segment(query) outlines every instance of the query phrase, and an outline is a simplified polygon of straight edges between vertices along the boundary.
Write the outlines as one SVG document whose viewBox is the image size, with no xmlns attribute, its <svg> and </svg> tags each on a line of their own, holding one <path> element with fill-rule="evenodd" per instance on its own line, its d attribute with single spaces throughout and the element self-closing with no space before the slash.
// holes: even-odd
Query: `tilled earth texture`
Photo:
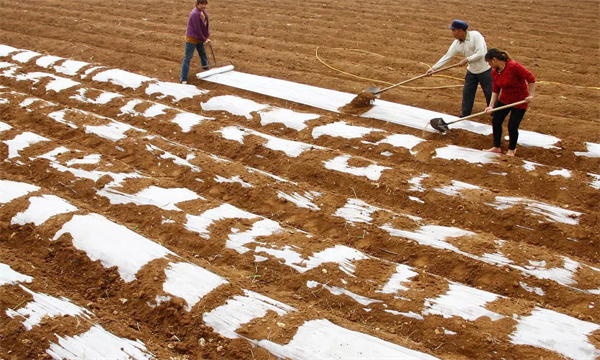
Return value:
<svg viewBox="0 0 600 360">
<path fill-rule="evenodd" d="M 233 64 L 235 69 L 200 80 L 198 56 L 193 58 L 188 85 L 178 84 L 187 18 L 195 1 L 138 1 L 0 0 L 0 359 L 596 359 L 600 357 L 600 190 L 599 71 L 600 5 L 598 1 L 371 1 L 211 1 L 208 6 L 216 67 Z M 537 76 L 536 96 L 523 121 L 517 157 L 481 152 L 492 145 L 489 115 L 452 125 L 445 135 L 423 128 L 431 117 L 457 118 L 460 108 L 465 68 L 456 68 L 382 93 L 367 113 L 353 114 L 337 111 L 365 88 L 386 86 L 422 74 L 445 53 L 452 40 L 447 24 L 459 17 L 486 36 L 488 46 L 504 49 Z M 478 92 L 474 112 L 485 109 L 482 93 Z"/>
</svg>

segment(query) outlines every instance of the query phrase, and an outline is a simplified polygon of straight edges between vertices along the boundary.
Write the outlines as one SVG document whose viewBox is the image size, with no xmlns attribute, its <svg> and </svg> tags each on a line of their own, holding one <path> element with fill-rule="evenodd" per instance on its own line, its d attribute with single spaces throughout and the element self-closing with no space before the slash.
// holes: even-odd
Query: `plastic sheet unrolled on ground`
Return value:
<svg viewBox="0 0 600 360">
<path fill-rule="evenodd" d="M 229 65 L 221 67 L 212 69 L 197 74 L 197 78 L 202 79 L 214 75 L 219 74 L 230 71 L 234 69 L 234 65 Z"/>
</svg>

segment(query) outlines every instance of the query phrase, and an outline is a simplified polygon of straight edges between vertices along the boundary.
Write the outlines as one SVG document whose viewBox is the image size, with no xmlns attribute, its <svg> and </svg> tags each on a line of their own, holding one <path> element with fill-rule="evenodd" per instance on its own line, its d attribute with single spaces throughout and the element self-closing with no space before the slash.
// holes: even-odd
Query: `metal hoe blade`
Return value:
<svg viewBox="0 0 600 360">
<path fill-rule="evenodd" d="M 443 134 L 449 131 L 450 130 L 447 123 L 441 118 L 434 118 L 430 120 L 430 125 L 436 130 L 442 133 Z"/>
<path fill-rule="evenodd" d="M 372 93 L 376 98 L 380 98 L 380 92 L 381 92 L 379 87 L 369 87 L 362 92 L 365 92 Z"/>
</svg>

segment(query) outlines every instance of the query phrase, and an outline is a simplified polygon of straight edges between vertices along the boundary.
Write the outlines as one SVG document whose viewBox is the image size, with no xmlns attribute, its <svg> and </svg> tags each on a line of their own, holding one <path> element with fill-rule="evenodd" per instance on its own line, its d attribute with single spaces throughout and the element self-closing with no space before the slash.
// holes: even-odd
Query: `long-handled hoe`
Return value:
<svg viewBox="0 0 600 360">
<path fill-rule="evenodd" d="M 428 76 L 428 74 L 424 74 L 408 79 L 396 84 L 381 89 L 378 87 L 370 87 L 364 90 L 360 93 L 348 104 L 340 108 L 340 112 L 351 113 L 363 113 L 370 109 L 374 100 L 380 97 L 380 94 L 384 92 L 405 84 L 419 79 Z M 459 66 L 459 63 L 442 68 L 432 72 L 431 74 L 434 74 Z"/>
<path fill-rule="evenodd" d="M 428 125 L 431 125 L 431 127 L 443 134 L 444 134 L 450 130 L 449 125 L 462 121 L 476 117 L 482 115 L 486 113 L 486 110 L 481 112 L 464 117 L 458 119 L 447 123 L 440 117 L 431 119 Z M 519 105 L 525 103 L 525 99 L 521 101 L 517 102 L 506 105 L 492 109 L 489 113 L 495 112 L 501 110 Z"/>
<path fill-rule="evenodd" d="M 210 50 L 212 57 L 212 64 L 210 64 L 210 69 L 206 71 L 201 72 L 197 74 L 197 78 L 202 79 L 206 78 L 206 77 L 226 72 L 233 70 L 234 68 L 233 64 L 230 62 L 225 63 L 216 61 L 215 54 L 211 43 L 207 43 L 207 45 Z"/>
<path fill-rule="evenodd" d="M 227 65 L 231 65 L 233 63 L 229 62 L 225 63 L 221 62 L 217 62 L 212 44 L 210 41 L 208 44 L 207 44 L 210 50 L 212 57 L 213 63 L 210 67 L 212 68 L 219 67 Z"/>
</svg>

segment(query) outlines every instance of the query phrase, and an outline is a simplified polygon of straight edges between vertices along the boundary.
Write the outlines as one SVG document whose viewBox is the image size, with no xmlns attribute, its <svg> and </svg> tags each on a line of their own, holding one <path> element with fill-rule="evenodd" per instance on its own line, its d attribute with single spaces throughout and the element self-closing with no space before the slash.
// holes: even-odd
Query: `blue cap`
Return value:
<svg viewBox="0 0 600 360">
<path fill-rule="evenodd" d="M 461 20 L 455 19 L 450 26 L 447 27 L 450 29 L 456 29 L 467 30 L 468 28 L 468 24 L 465 22 Z"/>
</svg>

